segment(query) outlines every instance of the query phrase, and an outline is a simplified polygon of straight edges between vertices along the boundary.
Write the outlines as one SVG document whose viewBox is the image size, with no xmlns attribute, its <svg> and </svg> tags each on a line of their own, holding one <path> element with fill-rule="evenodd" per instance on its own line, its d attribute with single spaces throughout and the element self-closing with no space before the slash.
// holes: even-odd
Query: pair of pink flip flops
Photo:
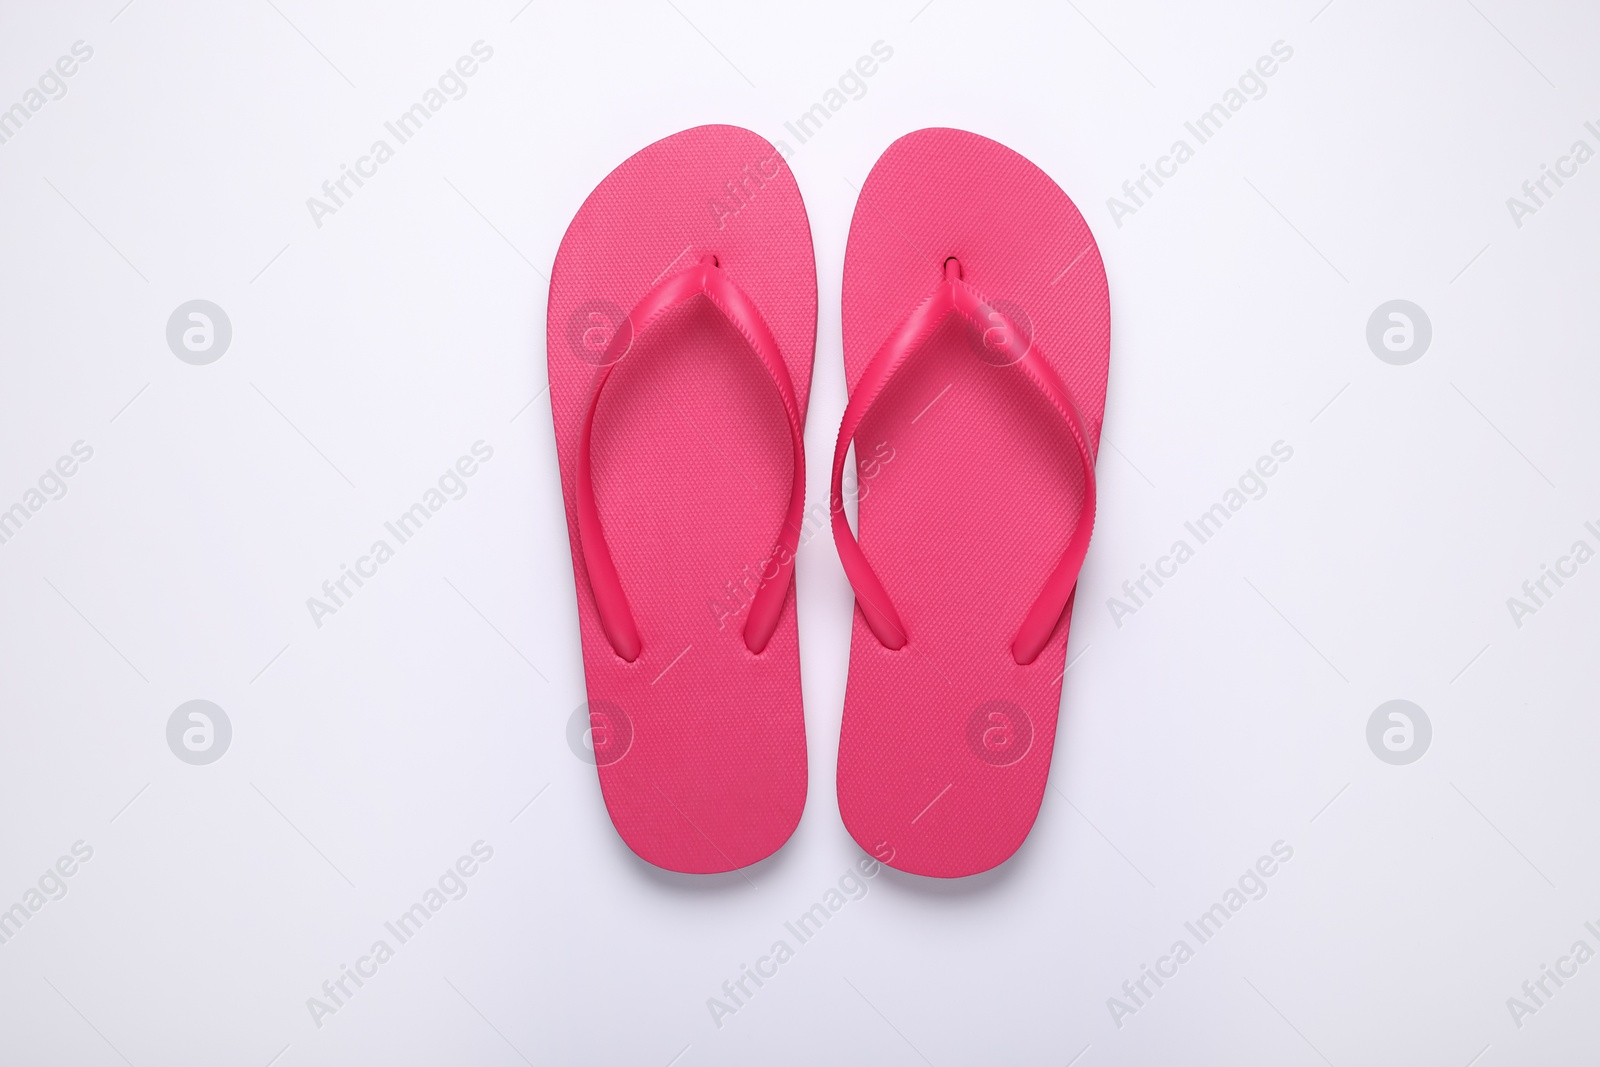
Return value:
<svg viewBox="0 0 1600 1067">
<path fill-rule="evenodd" d="M 745 128 L 704 125 L 654 143 L 619 165 L 584 202 L 563 239 L 552 270 L 548 311 L 549 383 L 574 566 L 594 750 L 605 803 L 621 837 L 643 859 L 676 872 L 711 873 L 747 866 L 775 852 L 795 829 L 806 801 L 807 767 L 793 573 L 798 546 L 830 523 L 856 599 L 837 775 L 840 814 L 853 839 L 883 863 L 916 874 L 953 878 L 990 869 L 1015 853 L 1037 817 L 1053 751 L 1074 585 L 1094 526 L 1095 470 L 1109 364 L 1109 304 L 1101 257 L 1083 217 L 1054 181 L 1022 156 L 989 139 L 956 129 L 923 129 L 894 141 L 864 181 L 851 225 L 843 275 L 843 349 L 850 398 L 837 439 L 828 504 L 806 508 L 803 438 L 817 321 L 816 273 L 808 218 L 795 180 L 778 149 Z M 846 497 L 858 500 L 859 544 L 845 517 Z"/>
</svg>

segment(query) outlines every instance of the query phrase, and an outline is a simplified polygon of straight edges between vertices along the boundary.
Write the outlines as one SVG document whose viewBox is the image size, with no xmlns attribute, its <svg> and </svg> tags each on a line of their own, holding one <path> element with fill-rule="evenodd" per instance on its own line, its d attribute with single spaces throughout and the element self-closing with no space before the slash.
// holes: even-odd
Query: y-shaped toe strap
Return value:
<svg viewBox="0 0 1600 1067">
<path fill-rule="evenodd" d="M 895 329 L 865 369 L 850 398 L 837 439 L 832 471 L 831 494 L 832 527 L 842 562 L 868 626 L 883 646 L 895 651 L 905 646 L 910 637 L 888 594 L 860 548 L 843 512 L 842 476 L 848 448 L 863 418 L 915 350 L 927 340 L 948 313 L 955 311 L 982 333 L 985 346 L 1022 372 L 1061 417 L 1076 445 L 1085 476 L 1085 499 L 1074 530 L 1063 555 L 1021 623 L 1010 648 L 1019 665 L 1032 664 L 1047 643 L 1074 590 L 1092 533 L 1096 503 L 1095 459 L 1082 418 L 1067 389 L 1034 344 L 1010 320 L 963 280 L 959 262 L 953 257 L 945 262 L 945 280 Z"/>
<path fill-rule="evenodd" d="M 754 597 L 744 631 L 745 643 L 752 653 L 761 654 L 778 625 L 790 583 L 804 509 L 804 462 L 802 425 L 792 383 L 778 344 L 751 299 L 726 274 L 715 256 L 707 255 L 697 264 L 665 279 L 647 292 L 615 332 L 605 352 L 583 423 L 577 460 L 576 497 L 580 547 L 602 629 L 618 656 L 632 663 L 642 652 L 638 630 L 604 537 L 595 500 L 591 466 L 592 431 L 601 394 L 615 366 L 630 350 L 636 338 L 662 313 L 699 295 L 705 296 L 740 333 L 763 366 L 780 396 L 790 432 L 793 456 L 793 476 L 786 516 L 777 536 L 770 562 L 778 564 L 770 580 L 763 565 L 763 584 Z"/>
</svg>

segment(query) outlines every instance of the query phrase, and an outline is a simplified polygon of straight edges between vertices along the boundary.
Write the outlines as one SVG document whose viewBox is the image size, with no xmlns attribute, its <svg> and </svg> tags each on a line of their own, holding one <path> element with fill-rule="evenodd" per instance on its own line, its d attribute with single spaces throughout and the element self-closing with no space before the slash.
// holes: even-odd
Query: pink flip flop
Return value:
<svg viewBox="0 0 1600 1067">
<path fill-rule="evenodd" d="M 889 146 L 860 190 L 849 235 L 842 280 L 844 353 L 850 396 L 834 454 L 831 495 L 835 540 L 857 599 L 837 772 L 842 820 L 859 845 L 892 867 L 926 876 L 957 877 L 984 871 L 1011 857 L 1030 831 L 1046 788 L 1059 708 L 1072 595 L 1092 530 L 1095 504 L 1094 462 L 1103 416 L 1109 356 L 1109 302 L 1102 260 L 1085 220 L 1061 189 L 1035 165 L 1002 145 L 969 132 L 940 128 L 915 131 Z M 852 536 L 843 508 L 843 468 L 851 441 L 856 445 L 860 542 Z"/>
<path fill-rule="evenodd" d="M 572 551 L 594 753 L 605 803 L 621 838 L 643 859 L 671 871 L 707 873 L 737 869 L 769 856 L 792 834 L 805 804 L 807 774 L 792 571 L 804 507 L 803 426 L 809 392 L 816 326 L 816 276 L 809 222 L 794 177 L 773 146 L 753 132 L 732 126 L 702 126 L 658 141 L 623 162 L 586 198 L 561 242 L 551 273 L 546 340 L 552 408 Z"/>
</svg>

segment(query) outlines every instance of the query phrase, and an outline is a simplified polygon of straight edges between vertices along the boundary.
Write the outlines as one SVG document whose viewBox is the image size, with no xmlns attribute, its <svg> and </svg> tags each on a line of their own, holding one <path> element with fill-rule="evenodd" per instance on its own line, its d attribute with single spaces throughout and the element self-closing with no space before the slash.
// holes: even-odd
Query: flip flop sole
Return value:
<svg viewBox="0 0 1600 1067">
<path fill-rule="evenodd" d="M 561 242 L 551 274 L 546 337 L 551 401 L 573 555 L 578 611 L 595 757 L 604 801 L 620 837 L 643 859 L 671 871 L 709 873 L 747 866 L 778 849 L 796 827 L 805 802 L 807 774 L 793 584 L 772 638 L 759 655 L 746 648 L 742 627 L 786 513 L 794 467 L 788 425 L 778 394 L 743 336 L 702 296 L 667 311 L 640 332 L 619 359 L 607 347 L 637 301 L 664 277 L 710 255 L 755 304 L 780 348 L 803 420 L 809 391 L 816 324 L 816 277 L 809 224 L 794 178 L 774 147 L 748 129 L 706 125 L 660 140 L 627 159 L 602 181 L 580 208 Z M 581 548 L 574 495 L 583 422 L 598 376 L 614 364 L 593 419 L 592 482 L 601 524 L 643 648 L 632 663 L 617 654 L 602 629 Z"/>
<path fill-rule="evenodd" d="M 891 652 L 856 610 L 838 764 L 838 796 L 842 820 L 859 845 L 893 867 L 923 875 L 955 878 L 989 869 L 1015 853 L 1034 823 L 1046 785 L 1055 738 L 1071 604 L 1041 654 L 1019 666 L 1010 648 L 1019 626 L 1069 542 L 1086 494 L 1083 465 L 1058 413 L 959 316 L 951 314 L 915 352 L 864 417 L 856 433 L 860 544 L 905 626 L 906 646 Z M 994 141 L 964 131 L 925 128 L 891 144 L 862 186 L 849 234 L 843 278 L 843 332 L 847 382 L 852 392 L 884 340 L 940 282 L 946 258 L 957 257 L 965 279 L 1028 336 L 1072 394 L 1092 446 L 1098 449 L 1109 359 L 1109 303 L 1102 261 L 1086 222 L 1062 190 L 1032 162 Z"/>
</svg>

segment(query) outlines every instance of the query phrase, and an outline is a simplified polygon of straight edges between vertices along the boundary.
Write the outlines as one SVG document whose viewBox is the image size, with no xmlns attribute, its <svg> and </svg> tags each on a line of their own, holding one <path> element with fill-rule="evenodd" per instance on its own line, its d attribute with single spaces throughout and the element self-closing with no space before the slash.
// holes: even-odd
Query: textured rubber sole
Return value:
<svg viewBox="0 0 1600 1067">
<path fill-rule="evenodd" d="M 571 542 L 594 753 L 604 802 L 620 837 L 642 858 L 668 870 L 707 874 L 753 864 L 784 844 L 805 806 L 807 774 L 793 583 L 775 634 L 759 656 L 741 639 L 744 618 L 784 517 L 793 469 L 789 431 L 777 393 L 743 338 L 703 296 L 661 315 L 616 363 L 595 415 L 591 474 L 602 526 L 642 639 L 642 654 L 631 664 L 617 655 L 601 630 L 583 561 L 574 514 L 574 478 L 581 425 L 608 343 L 637 300 L 661 278 L 710 254 L 754 301 L 778 343 L 803 417 L 809 393 L 816 326 L 816 278 L 809 223 L 794 178 L 774 147 L 748 129 L 704 125 L 655 142 L 624 162 L 603 180 L 580 208 L 562 240 L 551 274 L 546 340 L 551 400 Z"/>
<path fill-rule="evenodd" d="M 855 611 L 838 764 L 838 799 L 844 824 L 861 847 L 893 867 L 926 876 L 957 877 L 987 870 L 1009 858 L 1027 837 L 1042 801 L 1054 745 L 1071 608 L 1070 604 L 1041 655 L 1020 667 L 1011 654 L 1012 638 L 1071 537 L 1085 494 L 1083 466 L 1060 418 L 1022 376 L 997 362 L 976 331 L 951 314 L 890 384 L 855 434 L 859 501 L 859 542 L 905 624 L 907 647 L 890 652 Z M 1089 228 L 1066 194 L 1034 164 L 998 143 L 964 131 L 926 128 L 895 141 L 862 185 L 849 234 L 843 278 L 843 332 L 847 383 L 852 390 L 885 339 L 941 280 L 946 258 L 958 257 L 966 280 L 1027 333 L 1071 392 L 1093 446 L 1098 449 L 1109 362 L 1109 303 L 1103 265 Z"/>
</svg>

